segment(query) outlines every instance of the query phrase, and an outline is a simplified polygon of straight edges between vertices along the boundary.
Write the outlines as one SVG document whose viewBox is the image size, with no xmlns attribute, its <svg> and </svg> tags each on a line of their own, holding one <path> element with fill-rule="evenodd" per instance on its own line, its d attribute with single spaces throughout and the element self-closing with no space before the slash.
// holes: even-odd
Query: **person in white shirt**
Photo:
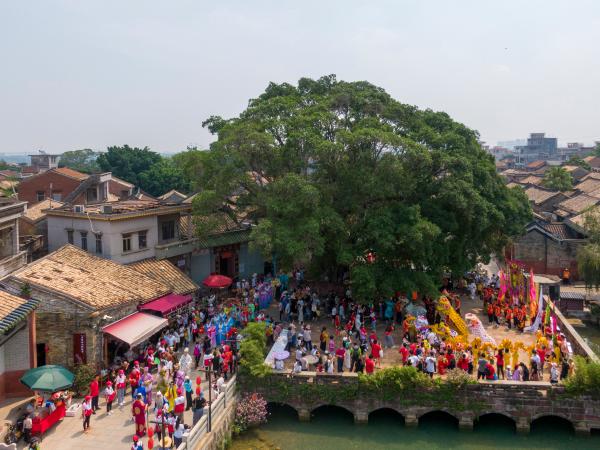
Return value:
<svg viewBox="0 0 600 450">
<path fill-rule="evenodd" d="M 275 370 L 282 371 L 284 370 L 284 364 L 283 360 L 277 359 L 275 361 Z"/>
<path fill-rule="evenodd" d="M 294 373 L 298 373 L 302 371 L 302 365 L 300 361 L 298 359 L 294 364 L 293 371 Z"/>
<path fill-rule="evenodd" d="M 426 367 L 426 371 L 429 376 L 432 377 L 435 372 L 436 360 L 432 351 L 428 357 L 427 357 L 425 361 Z"/>
<path fill-rule="evenodd" d="M 225 382 L 224 378 L 222 375 L 217 379 L 216 383 L 216 387 L 218 391 L 219 392 L 223 392 L 223 386 Z"/>
<path fill-rule="evenodd" d="M 417 367 L 419 361 L 419 357 L 418 356 L 413 354 L 408 359 L 409 364 L 413 367 Z"/>
</svg>

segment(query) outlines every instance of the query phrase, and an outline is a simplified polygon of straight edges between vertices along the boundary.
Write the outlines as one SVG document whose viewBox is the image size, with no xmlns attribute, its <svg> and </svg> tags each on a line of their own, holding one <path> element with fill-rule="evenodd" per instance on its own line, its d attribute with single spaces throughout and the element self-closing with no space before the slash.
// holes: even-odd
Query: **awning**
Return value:
<svg viewBox="0 0 600 450">
<path fill-rule="evenodd" d="M 192 298 L 192 295 L 187 295 L 169 294 L 169 295 L 162 297 L 140 306 L 139 309 L 143 311 L 144 310 L 155 311 L 160 312 L 164 316 L 168 315 L 169 313 L 173 312 L 187 304 L 191 302 Z"/>
<path fill-rule="evenodd" d="M 103 332 L 112 336 L 128 344 L 133 347 L 143 342 L 160 330 L 168 325 L 167 319 L 144 313 L 136 312 L 102 328 Z"/>
</svg>

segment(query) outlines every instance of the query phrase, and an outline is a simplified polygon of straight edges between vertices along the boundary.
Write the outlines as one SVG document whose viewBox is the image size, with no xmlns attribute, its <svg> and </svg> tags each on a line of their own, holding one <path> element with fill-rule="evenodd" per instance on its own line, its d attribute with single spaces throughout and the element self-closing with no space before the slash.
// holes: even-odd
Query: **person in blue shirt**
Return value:
<svg viewBox="0 0 600 450">
<path fill-rule="evenodd" d="M 192 404 L 193 388 L 191 380 L 190 380 L 189 376 L 186 376 L 183 385 L 185 391 L 186 397 L 186 410 L 188 410 L 191 408 Z"/>
</svg>

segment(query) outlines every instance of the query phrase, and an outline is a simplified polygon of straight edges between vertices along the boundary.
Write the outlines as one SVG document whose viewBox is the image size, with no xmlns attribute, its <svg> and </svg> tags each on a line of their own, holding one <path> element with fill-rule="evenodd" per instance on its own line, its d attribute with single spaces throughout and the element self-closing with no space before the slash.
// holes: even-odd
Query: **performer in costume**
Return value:
<svg viewBox="0 0 600 450">
<path fill-rule="evenodd" d="M 130 373 L 129 376 L 129 381 L 131 388 L 132 399 L 135 399 L 135 392 L 139 385 L 139 382 L 141 375 L 139 367 L 139 363 L 140 362 L 136 361 L 134 363 L 134 367 Z"/>
<path fill-rule="evenodd" d="M 132 405 L 132 413 L 136 426 L 136 435 L 140 437 L 144 436 L 146 432 L 146 404 L 144 403 L 142 394 L 138 394 L 135 400 Z"/>
</svg>

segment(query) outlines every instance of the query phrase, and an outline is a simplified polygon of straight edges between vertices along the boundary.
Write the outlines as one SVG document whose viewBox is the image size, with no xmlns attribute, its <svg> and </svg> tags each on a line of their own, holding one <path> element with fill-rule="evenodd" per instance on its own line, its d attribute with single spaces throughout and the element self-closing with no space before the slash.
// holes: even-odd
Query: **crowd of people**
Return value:
<svg viewBox="0 0 600 450">
<path fill-rule="evenodd" d="M 573 373 L 574 367 L 567 341 L 562 334 L 553 332 L 550 327 L 541 325 L 534 333 L 535 344 L 528 346 L 506 340 L 499 345 L 492 345 L 477 338 L 470 342 L 454 338 L 456 334 L 451 328 L 451 321 L 439 306 L 439 300 L 411 293 L 411 298 L 398 292 L 395 297 L 364 305 L 353 301 L 351 289 L 346 289 L 343 295 L 331 291 L 324 298 L 308 286 L 299 283 L 295 289 L 283 290 L 278 305 L 281 323 L 275 325 L 274 338 L 287 328 L 287 351 L 293 355 L 293 372 L 312 371 L 331 373 L 356 372 L 371 374 L 381 366 L 384 352 L 399 352 L 399 364 L 412 366 L 430 376 L 445 376 L 450 369 L 460 369 L 478 379 L 493 380 L 533 381 L 544 380 L 556 383 Z M 447 300 L 460 317 L 461 311 L 461 294 L 471 295 L 488 315 L 489 323 L 494 327 L 505 327 L 516 332 L 515 337 L 523 333 L 526 324 L 535 320 L 526 306 L 501 297 L 499 276 L 472 274 L 471 280 L 462 279 L 453 284 L 446 282 L 439 297 Z M 283 362 L 275 361 L 275 369 L 283 369 Z M 329 316 L 324 327 L 323 315 Z M 548 323 L 543 315 L 541 324 Z"/>
</svg>

